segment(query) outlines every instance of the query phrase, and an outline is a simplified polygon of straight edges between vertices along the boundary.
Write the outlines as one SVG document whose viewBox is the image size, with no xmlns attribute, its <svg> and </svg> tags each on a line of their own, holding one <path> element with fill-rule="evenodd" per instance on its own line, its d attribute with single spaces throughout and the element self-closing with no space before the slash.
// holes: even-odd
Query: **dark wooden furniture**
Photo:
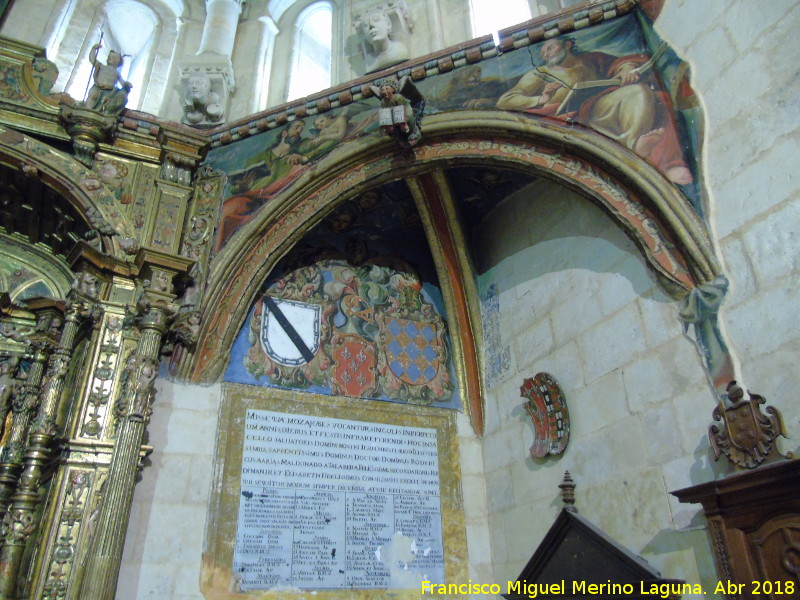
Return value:
<svg viewBox="0 0 800 600">
<path fill-rule="evenodd" d="M 508 600 L 528 600 L 532 597 L 544 599 L 574 600 L 588 598 L 595 600 L 625 599 L 629 600 L 663 598 L 680 598 L 685 585 L 685 581 L 662 579 L 657 571 L 643 559 L 622 546 L 580 514 L 574 506 L 574 485 L 567 471 L 560 487 L 565 505 L 546 535 L 517 579 L 518 585 L 502 596 Z"/>
<path fill-rule="evenodd" d="M 775 463 L 719 480 L 701 484 L 672 492 L 681 502 L 702 504 L 708 523 L 708 530 L 720 579 L 732 581 L 740 592 L 727 594 L 728 598 L 769 598 L 780 600 L 800 597 L 800 460 L 794 459 Z M 785 582 L 792 582 L 794 586 L 787 586 Z"/>
</svg>

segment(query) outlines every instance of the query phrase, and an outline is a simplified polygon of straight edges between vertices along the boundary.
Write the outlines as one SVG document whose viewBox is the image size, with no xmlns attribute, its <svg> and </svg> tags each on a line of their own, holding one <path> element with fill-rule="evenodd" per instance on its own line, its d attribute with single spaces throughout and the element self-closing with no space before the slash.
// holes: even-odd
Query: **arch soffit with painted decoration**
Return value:
<svg viewBox="0 0 800 600">
<path fill-rule="evenodd" d="M 452 166 L 479 161 L 552 179 L 584 195 L 605 210 L 634 241 L 665 290 L 677 299 L 699 284 L 712 280 L 720 271 L 706 227 L 681 192 L 648 163 L 610 139 L 588 130 L 502 112 L 463 111 L 431 115 L 424 121 L 424 139 L 409 159 L 385 136 L 366 136 L 336 149 L 271 200 L 253 220 L 236 233 L 212 262 L 203 313 L 203 325 L 191 366 L 184 364 L 179 371 L 193 381 L 209 383 L 219 378 L 227 363 L 229 350 L 264 279 L 283 255 L 335 207 L 380 184 Z"/>
<path fill-rule="evenodd" d="M 17 170 L 29 169 L 47 185 L 58 192 L 90 223 L 99 216 L 104 223 L 116 231 L 116 235 L 104 238 L 110 241 L 110 247 L 104 247 L 105 253 L 121 258 L 136 251 L 138 247 L 134 228 L 120 208 L 117 199 L 98 175 L 73 158 L 45 144 L 11 129 L 0 127 L 0 161 Z M 92 211 L 97 213 L 90 217 Z"/>
</svg>

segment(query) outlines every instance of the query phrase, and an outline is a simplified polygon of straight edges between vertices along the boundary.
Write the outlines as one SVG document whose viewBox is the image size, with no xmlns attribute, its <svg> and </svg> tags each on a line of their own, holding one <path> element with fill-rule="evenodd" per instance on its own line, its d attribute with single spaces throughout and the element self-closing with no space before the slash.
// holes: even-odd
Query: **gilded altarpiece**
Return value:
<svg viewBox="0 0 800 600">
<path fill-rule="evenodd" d="M 124 365 L 136 346 L 137 336 L 135 329 L 123 325 L 127 308 L 133 300 L 135 291 L 131 281 L 124 278 L 114 278 L 108 289 L 111 300 L 101 303 L 102 308 L 94 327 L 87 330 L 88 336 L 76 350 L 72 368 L 61 400 L 57 423 L 59 430 L 64 432 L 61 437 L 60 459 L 64 467 L 55 471 L 49 483 L 41 521 L 51 526 L 41 532 L 40 542 L 26 563 L 28 567 L 20 588 L 25 584 L 30 597 L 65 598 L 77 591 L 80 570 L 92 531 L 92 522 L 102 498 L 107 471 L 115 441 L 118 417 L 115 413 L 114 399 L 118 397 Z M 141 458 L 149 452 L 149 448 L 143 448 Z"/>
<path fill-rule="evenodd" d="M 254 417 L 282 420 L 280 415 L 297 422 L 347 429 L 405 432 L 412 435 L 428 436 L 437 449 L 441 527 L 441 547 L 444 582 L 466 581 L 467 575 L 467 554 L 455 417 L 454 411 L 419 406 L 403 405 L 234 384 L 224 384 L 216 458 L 216 467 L 201 584 L 201 589 L 208 600 L 271 598 L 299 598 L 308 596 L 302 589 L 313 589 L 314 597 L 322 599 L 374 599 L 386 597 L 386 588 L 363 589 L 328 585 L 328 589 L 315 589 L 311 585 L 243 590 L 241 578 L 234 568 L 237 550 L 241 550 L 243 528 L 239 522 L 242 498 L 249 500 L 251 494 L 243 484 L 243 455 L 248 457 L 248 425 Z M 370 558 L 376 550 L 385 562 L 395 562 L 406 575 L 415 571 L 414 559 L 426 552 L 425 544 L 408 543 L 404 549 L 412 548 L 410 554 L 403 552 L 395 542 L 404 539 L 399 530 L 389 534 L 392 544 L 370 549 Z M 390 590 L 393 598 L 419 598 L 418 584 Z M 368 452 L 365 448 L 362 467 L 352 472 L 367 472 Z M 342 553 L 345 540 L 330 544 Z M 334 520 L 346 517 L 335 513 L 325 518 Z M 335 558 L 337 554 L 331 550 L 328 558 Z M 304 485 L 301 477 L 296 484 Z M 399 579 L 391 577 L 393 583 Z M 294 551 L 296 542 L 290 548 Z"/>
</svg>

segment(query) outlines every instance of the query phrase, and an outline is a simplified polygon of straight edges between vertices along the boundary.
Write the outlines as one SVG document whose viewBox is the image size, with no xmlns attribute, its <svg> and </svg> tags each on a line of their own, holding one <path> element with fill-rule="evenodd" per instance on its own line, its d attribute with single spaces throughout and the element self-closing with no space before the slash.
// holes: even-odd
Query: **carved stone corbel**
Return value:
<svg viewBox="0 0 800 600">
<path fill-rule="evenodd" d="M 212 127 L 220 124 L 224 121 L 227 110 L 228 99 L 233 89 L 233 74 L 229 59 L 217 65 L 208 65 L 186 64 L 181 69 L 181 82 L 180 86 L 183 115 L 181 122 L 195 127 Z"/>
</svg>

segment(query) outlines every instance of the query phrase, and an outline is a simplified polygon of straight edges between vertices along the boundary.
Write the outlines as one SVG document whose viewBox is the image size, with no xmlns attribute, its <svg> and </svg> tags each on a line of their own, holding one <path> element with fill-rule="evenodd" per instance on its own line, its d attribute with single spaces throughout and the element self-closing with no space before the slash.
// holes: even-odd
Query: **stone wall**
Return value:
<svg viewBox="0 0 800 600">
<path fill-rule="evenodd" d="M 645 556 L 666 577 L 706 583 L 715 577 L 704 532 L 695 519 L 696 507 L 677 506 L 666 492 L 715 477 L 706 443 L 706 427 L 714 402 L 696 347 L 682 332 L 674 302 L 655 283 L 636 247 L 606 215 L 589 201 L 557 185 L 539 181 L 514 194 L 489 215 L 482 230 L 481 256 L 493 266 L 479 277 L 482 289 L 494 284 L 499 294 L 501 345 L 510 348 L 510 362 L 503 377 L 488 393 L 483 448 L 495 582 L 514 581 L 561 509 L 558 485 L 566 469 L 575 478 L 578 510 L 623 545 Z M 572 423 L 570 444 L 561 458 L 532 459 L 527 451 L 533 440 L 533 428 L 519 392 L 524 379 L 542 371 L 552 374 L 564 390 Z"/>
<path fill-rule="evenodd" d="M 200 571 L 208 513 L 221 391 L 220 386 L 203 387 L 178 385 L 158 379 L 152 419 L 149 429 L 149 441 L 154 450 L 136 488 L 116 596 L 117 600 L 202 600 L 200 589 Z"/>
<path fill-rule="evenodd" d="M 667 577 L 708 584 L 717 580 L 699 508 L 676 503 L 666 492 L 725 475 L 727 466 L 713 462 L 706 434 L 715 400 L 692 342 L 681 333 L 675 305 L 650 282 L 635 250 L 610 221 L 585 201 L 533 188 L 510 201 L 487 221 L 487 253 L 495 257 L 496 266 L 481 277 L 483 289 L 494 282 L 500 289 L 501 339 L 512 350 L 508 377 L 490 391 L 484 452 L 495 582 L 515 578 L 555 517 L 560 504 L 556 486 L 566 468 L 574 474 L 580 511 L 629 548 L 641 554 Z M 789 439 L 780 444 L 784 450 L 796 449 L 800 433 L 800 414 L 792 394 L 800 382 L 794 364 L 800 342 L 795 325 L 800 291 L 797 286 L 800 183 L 791 163 L 798 150 L 800 80 L 792 60 L 800 45 L 792 32 L 800 17 L 800 2 L 788 1 L 759 5 L 743 1 L 702 3 L 669 0 L 656 27 L 692 66 L 694 87 L 703 99 L 707 118 L 705 157 L 712 227 L 731 287 L 721 317 L 744 384 L 782 410 Z M 525 453 L 533 434 L 518 391 L 522 379 L 549 370 L 564 386 L 573 420 L 573 440 L 562 460 L 532 461 Z"/>
<path fill-rule="evenodd" d="M 782 410 L 791 440 L 782 447 L 794 450 L 800 437 L 800 414 L 793 399 L 800 383 L 795 364 L 800 342 L 797 325 L 800 291 L 796 283 L 800 260 L 800 182 L 794 158 L 797 154 L 800 124 L 800 85 L 795 58 L 800 50 L 796 28 L 800 20 L 800 1 L 783 0 L 757 5 L 746 0 L 697 4 L 689 0 L 669 0 L 657 22 L 657 29 L 692 66 L 694 85 L 703 99 L 706 116 L 706 138 L 705 161 L 712 208 L 711 223 L 731 286 L 722 314 L 734 355 L 739 359 L 744 384 Z"/>
</svg>

